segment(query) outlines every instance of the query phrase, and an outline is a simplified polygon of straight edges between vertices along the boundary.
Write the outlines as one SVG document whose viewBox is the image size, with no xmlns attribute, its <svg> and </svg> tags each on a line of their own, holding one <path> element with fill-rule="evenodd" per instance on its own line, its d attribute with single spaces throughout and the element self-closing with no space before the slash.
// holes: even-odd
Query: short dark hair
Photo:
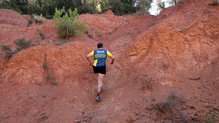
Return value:
<svg viewBox="0 0 219 123">
<path fill-rule="evenodd" d="M 103 46 L 103 44 L 102 43 L 98 43 L 97 46 L 98 48 L 102 48 Z"/>
</svg>

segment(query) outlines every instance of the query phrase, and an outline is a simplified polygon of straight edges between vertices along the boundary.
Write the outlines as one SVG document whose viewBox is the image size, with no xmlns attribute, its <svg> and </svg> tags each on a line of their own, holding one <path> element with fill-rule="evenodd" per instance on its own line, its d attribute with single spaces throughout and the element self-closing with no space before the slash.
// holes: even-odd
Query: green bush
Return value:
<svg viewBox="0 0 219 123">
<path fill-rule="evenodd" d="M 210 115 L 209 115 L 207 119 L 206 118 L 205 123 L 215 123 L 216 122 L 215 113 L 214 113 Z"/>
<path fill-rule="evenodd" d="M 56 7 L 56 10 L 54 16 L 54 20 L 55 24 L 54 26 L 56 30 L 58 35 L 60 36 L 58 37 L 64 38 L 68 38 L 72 36 L 80 35 L 81 33 L 86 31 L 86 28 L 84 24 L 80 22 L 79 17 L 79 15 L 76 8 L 73 12 L 70 8 L 68 11 L 68 15 L 65 11 L 65 8 L 64 7 L 60 10 L 59 11 Z"/>
</svg>

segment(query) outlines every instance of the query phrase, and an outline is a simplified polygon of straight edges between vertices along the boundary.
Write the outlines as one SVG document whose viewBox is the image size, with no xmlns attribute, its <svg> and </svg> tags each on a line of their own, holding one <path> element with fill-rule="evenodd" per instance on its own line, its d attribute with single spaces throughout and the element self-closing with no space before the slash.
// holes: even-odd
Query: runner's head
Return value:
<svg viewBox="0 0 219 123">
<path fill-rule="evenodd" d="M 97 46 L 98 48 L 102 48 L 103 46 L 103 44 L 102 43 L 98 43 Z"/>
</svg>

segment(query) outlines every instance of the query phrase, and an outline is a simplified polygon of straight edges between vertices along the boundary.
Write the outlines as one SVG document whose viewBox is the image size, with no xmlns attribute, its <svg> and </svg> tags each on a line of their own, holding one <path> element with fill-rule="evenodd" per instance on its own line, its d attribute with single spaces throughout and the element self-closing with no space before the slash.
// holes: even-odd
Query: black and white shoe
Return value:
<svg viewBox="0 0 219 123">
<path fill-rule="evenodd" d="M 100 96 L 96 96 L 96 101 L 101 101 Z"/>
</svg>

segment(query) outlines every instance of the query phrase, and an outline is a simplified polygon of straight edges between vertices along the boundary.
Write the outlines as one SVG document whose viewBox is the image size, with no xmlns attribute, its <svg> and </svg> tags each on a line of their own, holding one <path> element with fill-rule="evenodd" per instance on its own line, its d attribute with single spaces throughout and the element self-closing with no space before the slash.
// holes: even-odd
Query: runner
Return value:
<svg viewBox="0 0 219 123">
<path fill-rule="evenodd" d="M 93 69 L 94 73 L 97 73 L 98 74 L 97 79 L 98 85 L 96 100 L 98 101 L 102 100 L 100 98 L 100 94 L 102 87 L 104 77 L 106 73 L 106 60 L 107 56 L 111 58 L 112 59 L 111 64 L 115 63 L 114 62 L 114 58 L 110 52 L 104 49 L 103 50 L 103 45 L 102 43 L 98 43 L 97 46 L 99 48 L 93 51 L 87 55 L 87 59 L 90 64 L 93 65 Z M 94 56 L 94 59 L 93 64 L 89 58 L 89 57 L 93 56 Z"/>
</svg>

